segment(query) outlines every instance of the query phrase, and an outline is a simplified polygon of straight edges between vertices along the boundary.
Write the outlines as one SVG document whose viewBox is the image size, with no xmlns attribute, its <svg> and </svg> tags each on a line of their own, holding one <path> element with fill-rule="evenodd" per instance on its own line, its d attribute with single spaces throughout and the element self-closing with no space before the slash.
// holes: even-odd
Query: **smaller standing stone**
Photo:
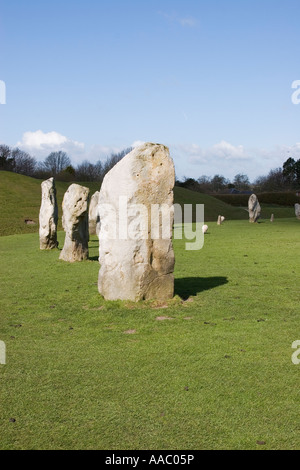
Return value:
<svg viewBox="0 0 300 470">
<path fill-rule="evenodd" d="M 257 221 L 260 217 L 261 212 L 261 208 L 257 197 L 255 194 L 252 194 L 249 199 L 248 202 L 249 218 L 249 222 L 252 223 L 256 223 Z"/>
<path fill-rule="evenodd" d="M 70 262 L 81 261 L 88 258 L 89 225 L 88 220 L 89 188 L 76 184 L 69 185 L 69 187 L 64 196 L 62 205 L 63 213 L 62 222 L 65 233 L 65 240 L 63 249 L 60 255 L 60 259 Z"/>
<path fill-rule="evenodd" d="M 298 220 L 299 219 L 300 221 L 300 204 L 298 203 L 296 203 L 295 206 L 295 214 Z"/>
<path fill-rule="evenodd" d="M 41 205 L 39 215 L 39 228 L 40 250 L 47 250 L 57 248 L 58 244 L 57 239 L 57 233 L 58 211 L 54 178 L 53 177 L 46 180 L 41 183 L 42 195 Z"/>
<path fill-rule="evenodd" d="M 96 191 L 92 196 L 90 201 L 89 210 L 89 233 L 92 234 L 97 234 L 98 236 L 99 230 L 100 217 L 99 212 L 99 203 L 98 205 L 99 200 L 99 196 L 100 192 Z"/>
<path fill-rule="evenodd" d="M 220 215 L 218 216 L 217 225 L 221 225 L 221 216 Z"/>
<path fill-rule="evenodd" d="M 272 222 L 270 223 L 274 222 L 274 214 L 271 214 L 270 222 Z"/>
</svg>

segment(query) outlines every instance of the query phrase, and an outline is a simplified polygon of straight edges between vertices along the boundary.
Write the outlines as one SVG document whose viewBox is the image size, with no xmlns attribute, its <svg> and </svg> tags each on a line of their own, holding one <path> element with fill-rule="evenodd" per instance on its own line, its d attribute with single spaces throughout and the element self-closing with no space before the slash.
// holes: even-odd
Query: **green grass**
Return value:
<svg viewBox="0 0 300 470">
<path fill-rule="evenodd" d="M 42 180 L 40 180 L 11 172 L 4 171 L 0 171 L 0 202 L 2 209 L 0 216 L 0 236 L 21 233 L 33 233 L 38 232 L 39 214 L 41 199 L 41 184 Z M 59 215 L 59 220 L 58 229 L 62 230 L 61 220 L 62 212 L 61 207 L 63 196 L 71 183 L 56 181 L 57 196 Z M 92 194 L 99 189 L 99 183 L 88 182 L 86 183 L 78 183 L 89 187 Z M 24 222 L 25 219 L 32 219 L 37 225 L 26 225 Z"/>
<path fill-rule="evenodd" d="M 0 215 L 0 236 L 21 233 L 36 233 L 38 229 L 39 213 L 41 201 L 41 180 L 36 179 L 6 171 L 0 171 L 0 203 L 2 209 Z M 240 208 L 233 207 L 208 195 L 198 193 L 182 188 L 175 187 L 174 194 L 175 203 L 184 204 L 193 204 L 194 211 L 197 204 L 205 204 L 205 216 L 207 221 L 216 220 L 219 214 L 223 215 L 228 219 L 246 219 L 248 216 L 246 212 Z M 59 215 L 59 221 L 58 230 L 62 229 L 61 222 L 62 212 L 61 207 L 63 196 L 68 187 L 71 183 L 57 181 L 56 184 Z M 93 182 L 80 183 L 90 188 L 90 195 L 101 188 L 99 183 Z M 34 221 L 36 225 L 27 225 L 23 222 L 26 218 Z"/>
<path fill-rule="evenodd" d="M 68 264 L 58 259 L 59 251 L 40 252 L 37 233 L 0 237 L 1 267 L 1 308 L 0 339 L 7 344 L 7 364 L 0 366 L 1 395 L 0 428 L 0 449 L 300 449 L 299 398 L 299 367 L 291 362 L 292 342 L 300 338 L 299 315 L 299 275 L 300 225 L 296 218 L 278 219 L 272 224 L 266 220 L 258 224 L 249 224 L 247 220 L 227 221 L 221 226 L 210 222 L 203 249 L 199 251 L 184 251 L 184 240 L 176 240 L 175 298 L 165 304 L 154 302 L 106 302 L 97 292 L 98 261 L 98 241 L 93 237 L 90 242 L 90 261 Z M 59 238 L 62 247 L 64 235 L 60 231 Z M 156 320 L 162 316 L 170 319 Z"/>
<path fill-rule="evenodd" d="M 41 200 L 41 180 L 36 179 L 6 171 L 0 171 L 0 202 L 2 210 L 0 214 L 0 236 L 13 234 L 30 233 L 34 233 L 38 232 L 38 226 L 39 212 Z M 174 202 L 183 206 L 185 204 L 193 204 L 193 216 L 195 221 L 196 204 L 204 204 L 205 210 L 205 222 L 217 221 L 218 215 L 222 215 L 228 220 L 247 220 L 248 214 L 246 208 L 236 207 L 228 204 L 212 196 L 192 191 L 179 187 L 174 187 Z M 295 216 L 294 207 L 287 207 L 271 204 L 261 204 L 262 208 L 262 219 L 270 219 L 271 214 L 274 213 L 275 218 L 287 218 Z M 63 196 L 68 187 L 71 183 L 56 181 L 59 216 L 58 230 L 62 230 L 61 222 L 62 212 L 61 207 Z M 80 183 L 90 188 L 90 193 L 92 194 L 99 189 L 99 183 L 93 182 Z M 34 221 L 36 225 L 25 225 L 24 219 L 30 219 Z"/>
<path fill-rule="evenodd" d="M 246 220 L 248 217 L 248 213 L 244 209 L 237 207 L 232 206 L 228 204 L 209 195 L 193 191 L 184 188 L 178 187 L 174 187 L 174 202 L 181 205 L 188 204 L 193 204 L 193 216 L 195 221 L 196 204 L 204 204 L 205 220 L 206 222 L 213 221 L 217 221 L 218 216 L 222 215 L 228 220 L 237 220 L 242 219 Z"/>
</svg>

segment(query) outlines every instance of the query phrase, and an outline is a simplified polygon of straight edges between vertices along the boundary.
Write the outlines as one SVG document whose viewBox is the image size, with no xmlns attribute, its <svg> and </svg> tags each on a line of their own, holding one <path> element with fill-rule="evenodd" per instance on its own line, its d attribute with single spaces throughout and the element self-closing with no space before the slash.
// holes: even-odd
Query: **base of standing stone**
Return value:
<svg viewBox="0 0 300 470">
<path fill-rule="evenodd" d="M 89 255 L 88 247 L 83 245 L 77 241 L 67 241 L 69 242 L 65 243 L 64 247 L 60 254 L 59 259 L 69 262 L 83 261 L 88 259 Z"/>
<path fill-rule="evenodd" d="M 59 243 L 52 240 L 49 241 L 45 240 L 40 240 L 40 249 L 43 250 L 50 250 L 58 248 Z"/>
</svg>

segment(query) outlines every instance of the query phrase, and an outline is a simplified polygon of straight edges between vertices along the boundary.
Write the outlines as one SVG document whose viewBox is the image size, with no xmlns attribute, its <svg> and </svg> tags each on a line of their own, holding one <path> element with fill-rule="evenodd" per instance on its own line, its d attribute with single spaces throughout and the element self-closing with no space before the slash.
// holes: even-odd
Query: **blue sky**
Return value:
<svg viewBox="0 0 300 470">
<path fill-rule="evenodd" d="M 0 79 L 6 83 L 6 104 L 0 104 L 0 142 L 13 146 L 19 146 L 41 160 L 53 150 L 66 150 L 74 165 L 85 159 L 92 161 L 103 159 L 110 153 L 144 141 L 158 142 L 169 146 L 178 178 L 222 174 L 231 179 L 238 173 L 247 173 L 251 180 L 279 166 L 290 156 L 300 159 L 300 105 L 292 104 L 292 83 L 300 78 L 300 0 L 148 0 L 67 0 L 63 1 L 17 0 L 0 0 Z"/>
</svg>

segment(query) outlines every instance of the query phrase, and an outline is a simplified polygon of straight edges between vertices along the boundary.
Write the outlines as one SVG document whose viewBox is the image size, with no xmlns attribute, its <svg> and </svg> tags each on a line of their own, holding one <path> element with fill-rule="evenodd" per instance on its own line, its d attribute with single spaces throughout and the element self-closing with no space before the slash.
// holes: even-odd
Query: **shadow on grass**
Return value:
<svg viewBox="0 0 300 470">
<path fill-rule="evenodd" d="M 175 279 L 175 294 L 182 298 L 183 300 L 187 300 L 190 296 L 194 296 L 203 291 L 215 288 L 228 283 L 227 277 L 210 277 L 206 278 L 198 277 L 187 277 L 185 278 Z"/>
<path fill-rule="evenodd" d="M 91 261 L 99 261 L 99 255 L 95 256 L 89 256 L 88 260 L 89 259 Z"/>
</svg>

